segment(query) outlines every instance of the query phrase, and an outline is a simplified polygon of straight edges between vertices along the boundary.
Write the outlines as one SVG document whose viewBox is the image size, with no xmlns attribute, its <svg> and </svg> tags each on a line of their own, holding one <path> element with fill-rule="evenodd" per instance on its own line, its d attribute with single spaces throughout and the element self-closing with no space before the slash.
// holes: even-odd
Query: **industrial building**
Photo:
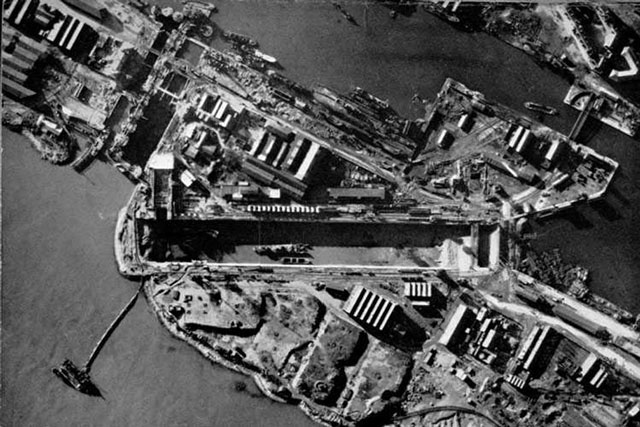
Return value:
<svg viewBox="0 0 640 427">
<path fill-rule="evenodd" d="M 449 320 L 439 341 L 439 343 L 449 348 L 457 345 L 466 335 L 466 330 L 472 323 L 475 317 L 473 310 L 464 304 L 460 304 L 455 311 Z"/>
<path fill-rule="evenodd" d="M 436 141 L 436 145 L 441 148 L 444 149 L 448 149 L 453 143 L 455 139 L 454 135 L 453 135 L 448 131 L 444 128 L 439 134 Z"/>
<path fill-rule="evenodd" d="M 519 285 L 514 288 L 516 296 L 528 304 L 536 305 L 545 302 L 544 298 L 537 292 L 532 289 L 533 288 L 522 286 L 524 285 Z"/>
<path fill-rule="evenodd" d="M 73 14 L 65 15 L 46 4 L 42 4 L 37 0 L 15 0 L 5 7 L 4 18 L 10 23 L 37 37 L 42 37 L 58 48 L 64 53 L 74 58 L 86 57 L 98 40 L 98 33 L 90 26 Z"/>
<path fill-rule="evenodd" d="M 508 150 L 521 154 L 528 148 L 533 140 L 533 135 L 530 129 L 527 129 L 522 126 L 518 126 L 512 133 L 508 141 Z"/>
<path fill-rule="evenodd" d="M 229 103 L 218 96 L 206 93 L 202 97 L 198 103 L 196 115 L 203 121 L 211 121 L 224 129 L 231 130 L 233 124 L 238 114 L 230 107 Z"/>
<path fill-rule="evenodd" d="M 33 68 L 36 61 L 47 51 L 47 47 L 43 44 L 32 39 L 20 33 L 14 29 L 8 26 L 4 26 L 2 32 L 2 72 L 3 76 L 2 80 L 3 92 L 13 98 L 18 99 L 26 98 L 36 94 L 32 90 L 25 86 L 27 82 L 29 74 Z"/>
<path fill-rule="evenodd" d="M 535 170 L 532 166 L 516 167 L 505 160 L 491 154 L 485 153 L 483 156 L 484 161 L 489 165 L 501 172 L 503 172 L 525 183 L 530 184 L 536 180 L 537 174 Z"/>
<path fill-rule="evenodd" d="M 290 205 L 274 205 L 271 204 L 267 205 L 250 205 L 246 206 L 247 212 L 257 213 L 288 214 L 296 214 L 297 217 L 300 214 L 316 214 L 319 212 L 319 208 L 316 206 L 306 206 L 298 205 L 300 206 Z"/>
<path fill-rule="evenodd" d="M 13 1 L 3 3 L 4 8 L 3 17 L 10 23 L 17 26 L 28 24 L 33 18 L 37 9 L 39 4 L 39 0 L 11 0 Z"/>
<path fill-rule="evenodd" d="M 458 128 L 464 132 L 467 132 L 472 128 L 473 124 L 473 118 L 472 114 L 468 113 L 464 113 L 460 118 L 457 124 Z"/>
<path fill-rule="evenodd" d="M 360 203 L 371 202 L 381 202 L 385 200 L 386 196 L 386 190 L 384 187 L 372 188 L 352 188 L 339 187 L 335 188 L 329 188 L 327 189 L 330 200 L 340 203 L 349 202 L 356 202 Z"/>
<path fill-rule="evenodd" d="M 535 370 L 546 368 L 546 364 L 549 360 L 549 356 L 555 351 L 555 346 L 550 345 L 556 336 L 555 330 L 548 325 L 543 328 L 536 326 L 527 339 L 517 356 L 517 361 L 524 362 L 522 366 L 524 370 L 531 372 Z"/>
<path fill-rule="evenodd" d="M 609 76 L 612 80 L 620 82 L 632 80 L 637 79 L 640 69 L 638 65 L 639 62 L 632 46 L 626 46 L 621 50 L 621 55 L 622 59 L 626 62 L 626 67 L 622 69 L 611 69 Z"/>
<path fill-rule="evenodd" d="M 432 299 L 434 295 L 432 282 L 411 281 L 411 282 L 404 282 L 404 294 L 405 298 L 409 299 L 414 307 L 427 307 L 432 305 Z"/>
<path fill-rule="evenodd" d="M 524 362 L 524 359 L 530 354 L 532 347 L 534 343 L 538 338 L 541 332 L 541 326 L 536 325 L 529 334 L 518 352 L 515 359 L 519 362 Z"/>
<path fill-rule="evenodd" d="M 43 33 L 44 37 L 51 43 L 59 48 L 65 53 L 73 57 L 80 56 L 89 52 L 98 39 L 98 35 L 95 30 L 74 16 L 68 15 L 62 19 L 53 24 L 52 29 Z"/>
<path fill-rule="evenodd" d="M 547 150 L 545 154 L 544 159 L 542 163 L 542 166 L 547 169 L 550 169 L 558 158 L 560 157 L 566 146 L 566 143 L 558 139 L 552 141 Z"/>
<path fill-rule="evenodd" d="M 582 329 L 593 335 L 597 335 L 607 331 L 606 329 L 599 325 L 591 321 L 583 316 L 575 310 L 568 306 L 563 304 L 557 304 L 553 309 L 554 314 L 563 320 L 572 325 Z"/>
<path fill-rule="evenodd" d="M 607 379 L 609 375 L 601 360 L 593 353 L 589 353 L 581 365 L 574 374 L 576 381 L 595 389 L 599 389 Z"/>
<path fill-rule="evenodd" d="M 397 307 L 397 303 L 373 291 L 358 285 L 352 291 L 343 308 L 345 312 L 361 323 L 367 326 L 380 331 L 384 331 L 393 313 Z"/>
<path fill-rule="evenodd" d="M 108 14 L 107 9 L 103 6 L 99 6 L 95 1 L 89 0 L 63 0 L 63 2 L 67 4 L 73 8 L 81 12 L 99 22 L 103 20 Z"/>
<path fill-rule="evenodd" d="M 150 158 L 148 166 L 151 171 L 150 178 L 150 183 L 152 191 L 151 203 L 157 219 L 172 219 L 173 189 L 172 177 L 175 165 L 175 159 L 172 153 L 156 153 Z"/>
<path fill-rule="evenodd" d="M 515 375 L 511 374 L 508 374 L 504 376 L 505 381 L 519 391 L 523 391 L 526 386 L 527 385 L 526 380 Z"/>
<path fill-rule="evenodd" d="M 268 122 L 259 137 L 254 139 L 243 164 L 243 171 L 252 178 L 263 184 L 279 188 L 293 199 L 301 199 L 307 191 L 307 185 L 304 181 L 308 178 L 311 169 L 322 153 L 321 147 L 316 143 L 304 137 L 299 137 L 290 129 L 273 122 Z"/>
</svg>

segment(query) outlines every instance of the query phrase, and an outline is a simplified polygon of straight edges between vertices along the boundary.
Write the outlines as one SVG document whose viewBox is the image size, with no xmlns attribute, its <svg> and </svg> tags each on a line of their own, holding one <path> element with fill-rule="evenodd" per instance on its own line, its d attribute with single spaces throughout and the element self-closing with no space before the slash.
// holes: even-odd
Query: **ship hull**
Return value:
<svg viewBox="0 0 640 427">
<path fill-rule="evenodd" d="M 539 113 L 549 115 L 556 115 L 559 113 L 558 112 L 555 108 L 548 106 L 531 102 L 526 102 L 524 105 L 526 109 Z"/>
</svg>

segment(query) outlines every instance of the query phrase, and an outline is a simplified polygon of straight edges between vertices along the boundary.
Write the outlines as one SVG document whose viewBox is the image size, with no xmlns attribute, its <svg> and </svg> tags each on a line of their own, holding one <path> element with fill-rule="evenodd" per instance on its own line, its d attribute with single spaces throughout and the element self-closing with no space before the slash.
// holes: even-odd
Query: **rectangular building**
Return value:
<svg viewBox="0 0 640 427">
<path fill-rule="evenodd" d="M 358 285 L 352 291 L 343 308 L 345 312 L 358 321 L 369 327 L 383 331 L 386 327 L 390 318 L 398 304 L 389 299 L 370 290 Z"/>
<path fill-rule="evenodd" d="M 540 335 L 541 331 L 540 326 L 536 325 L 525 340 L 516 357 L 516 360 L 521 362 L 527 357 L 531 350 L 534 343 Z"/>
<path fill-rule="evenodd" d="M 156 216 L 165 217 L 165 215 L 167 220 L 172 218 L 173 193 L 172 178 L 175 162 L 174 154 L 168 153 L 154 153 L 149 161 L 149 168 L 151 171 L 152 207 L 156 213 Z"/>
<path fill-rule="evenodd" d="M 413 306 L 421 306 L 425 307 L 431 305 L 431 300 L 433 296 L 433 284 L 430 282 L 404 282 L 404 297 L 410 300 Z"/>
<path fill-rule="evenodd" d="M 530 142 L 532 137 L 532 132 L 528 129 L 526 129 L 519 140 L 517 146 L 516 145 L 515 151 L 520 154 L 527 148 Z"/>
<path fill-rule="evenodd" d="M 508 143 L 508 148 L 512 150 L 515 150 L 516 146 L 517 146 L 521 136 L 524 129 L 522 126 L 518 126 L 512 133 Z"/>
<path fill-rule="evenodd" d="M 328 188 L 328 193 L 330 198 L 337 201 L 373 201 L 375 200 L 380 201 L 385 199 L 386 195 L 386 190 L 384 187 L 374 188 L 347 188 L 340 187 L 336 188 Z"/>
<path fill-rule="evenodd" d="M 449 320 L 439 341 L 439 343 L 447 347 L 456 345 L 465 335 L 465 330 L 474 320 L 475 316 L 472 310 L 466 304 L 460 304 L 455 311 Z"/>
<path fill-rule="evenodd" d="M 531 371 L 538 367 L 540 361 L 543 360 L 543 356 L 545 352 L 545 349 L 549 342 L 554 336 L 555 332 L 550 326 L 545 326 L 540 333 L 530 353 L 523 366 L 525 370 Z"/>
<path fill-rule="evenodd" d="M 557 304 L 553 309 L 554 314 L 568 323 L 584 330 L 593 335 L 606 331 L 603 327 L 593 322 L 586 317 L 567 305 L 561 304 Z"/>
</svg>

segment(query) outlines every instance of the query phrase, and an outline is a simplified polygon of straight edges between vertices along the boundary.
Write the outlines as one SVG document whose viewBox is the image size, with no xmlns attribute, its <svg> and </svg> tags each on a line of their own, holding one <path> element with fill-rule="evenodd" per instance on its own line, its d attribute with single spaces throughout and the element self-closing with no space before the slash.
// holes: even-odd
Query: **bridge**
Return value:
<svg viewBox="0 0 640 427">
<path fill-rule="evenodd" d="M 569 140 L 575 140 L 580 133 L 590 114 L 593 109 L 595 102 L 597 98 L 595 94 L 591 92 L 579 92 L 571 101 L 571 105 L 574 106 L 578 100 L 586 96 L 588 97 L 585 103 L 584 107 L 580 113 L 578 118 L 574 124 L 569 135 Z"/>
</svg>

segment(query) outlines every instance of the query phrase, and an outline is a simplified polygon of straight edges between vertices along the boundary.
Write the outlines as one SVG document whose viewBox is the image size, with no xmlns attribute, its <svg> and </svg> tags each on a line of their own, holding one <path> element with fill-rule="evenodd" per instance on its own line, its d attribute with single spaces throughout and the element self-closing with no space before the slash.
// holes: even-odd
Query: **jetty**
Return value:
<svg viewBox="0 0 640 427">
<path fill-rule="evenodd" d="M 112 322 L 107 329 L 103 334 L 97 344 L 95 345 L 93 350 L 83 368 L 87 372 L 89 372 L 92 365 L 99 353 L 102 348 L 108 339 L 115 330 L 120 323 L 135 304 L 143 285 L 141 284 L 137 291 L 129 301 L 123 308 Z"/>
<path fill-rule="evenodd" d="M 93 349 L 88 359 L 82 368 L 78 368 L 71 360 L 67 359 L 59 366 L 52 369 L 53 373 L 71 387 L 82 393 L 95 396 L 102 396 L 98 388 L 92 381 L 89 375 L 92 365 L 104 345 L 120 323 L 135 304 L 143 286 L 142 282 L 137 291 L 121 310 L 105 331 Z"/>
</svg>

